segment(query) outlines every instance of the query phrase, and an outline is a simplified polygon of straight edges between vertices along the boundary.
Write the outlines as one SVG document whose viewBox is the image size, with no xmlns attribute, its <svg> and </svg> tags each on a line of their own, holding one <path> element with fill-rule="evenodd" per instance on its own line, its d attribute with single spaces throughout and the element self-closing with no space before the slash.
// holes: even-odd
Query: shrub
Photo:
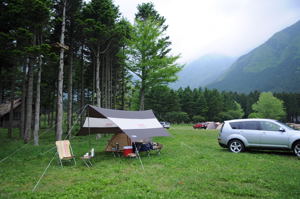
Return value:
<svg viewBox="0 0 300 199">
<path fill-rule="evenodd" d="M 256 118 L 258 117 L 263 118 L 267 118 L 279 120 L 284 118 L 286 114 L 284 104 L 283 106 L 283 101 L 273 96 L 274 95 L 270 92 L 264 92 L 260 94 L 259 99 L 256 103 L 252 105 L 252 109 L 255 111 L 249 115 L 249 117 Z"/>
<path fill-rule="evenodd" d="M 166 120 L 171 122 L 174 123 L 184 123 L 189 121 L 190 120 L 188 114 L 185 112 L 168 112 L 167 114 L 166 112 L 165 118 Z"/>
<path fill-rule="evenodd" d="M 205 117 L 204 117 L 200 115 L 195 115 L 194 117 L 193 115 L 193 119 L 192 117 L 193 122 L 204 122 L 205 121 Z"/>
</svg>

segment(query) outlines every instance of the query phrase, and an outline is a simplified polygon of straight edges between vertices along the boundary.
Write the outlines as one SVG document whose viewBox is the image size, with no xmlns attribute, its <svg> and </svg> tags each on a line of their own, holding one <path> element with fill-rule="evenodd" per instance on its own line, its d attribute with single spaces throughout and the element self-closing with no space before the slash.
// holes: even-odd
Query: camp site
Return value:
<svg viewBox="0 0 300 199">
<path fill-rule="evenodd" d="M 180 199 L 203 198 L 208 199 L 257 198 L 266 199 L 299 198 L 300 176 L 300 16 L 299 0 L 213 0 L 207 1 L 155 0 L 151 1 L 121 0 L 1 0 L 0 8 L 0 199 L 66 198 L 141 199 L 147 198 Z"/>
<path fill-rule="evenodd" d="M 190 124 L 174 124 L 167 132 L 159 125 L 151 111 L 121 111 L 101 108 L 86 105 L 85 120 L 82 126 L 77 126 L 74 135 L 65 140 L 55 142 L 63 142 L 70 151 L 63 147 L 55 146 L 53 139 L 53 133 L 49 134 L 46 130 L 41 131 L 39 147 L 33 146 L 31 141 L 26 146 L 20 141 L 8 139 L 1 130 L 1 198 L 117 198 L 151 198 L 155 197 L 164 198 L 189 198 L 193 197 L 202 198 L 222 197 L 227 198 L 237 197 L 242 198 L 276 198 L 287 197 L 292 198 L 297 192 L 299 174 L 299 166 L 295 164 L 297 160 L 291 152 L 281 151 L 253 151 L 236 155 L 219 146 L 216 140 L 219 130 L 213 129 L 194 130 Z M 160 143 L 164 145 L 159 151 L 155 150 L 140 151 L 137 155 L 131 157 L 123 151 L 118 151 L 116 143 L 120 149 L 126 146 L 132 146 L 133 141 L 138 144 L 143 138 L 145 143 Z M 60 157 L 60 149 L 69 159 L 65 160 Z M 142 126 L 143 120 L 147 120 L 148 128 Z M 278 184 L 279 179 L 283 181 Z M 138 130 L 133 129 L 134 125 Z"/>
</svg>

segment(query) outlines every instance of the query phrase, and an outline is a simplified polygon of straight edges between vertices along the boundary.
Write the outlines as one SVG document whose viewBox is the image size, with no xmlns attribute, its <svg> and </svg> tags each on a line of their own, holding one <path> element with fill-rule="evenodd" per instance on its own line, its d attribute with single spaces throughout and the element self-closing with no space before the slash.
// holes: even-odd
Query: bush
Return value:
<svg viewBox="0 0 300 199">
<path fill-rule="evenodd" d="M 193 115 L 193 119 L 192 117 L 193 122 L 204 122 L 205 121 L 205 117 L 204 117 L 200 115 L 195 115 L 194 117 Z"/>
<path fill-rule="evenodd" d="M 229 120 L 230 120 L 234 118 L 230 113 L 231 112 L 221 112 L 219 115 L 219 116 L 222 121 Z"/>
<path fill-rule="evenodd" d="M 234 119 L 238 119 L 242 118 L 242 114 L 239 111 L 235 110 L 230 110 L 226 112 L 222 112 L 218 115 L 221 121 Z"/>
<path fill-rule="evenodd" d="M 189 121 L 190 120 L 188 114 L 185 112 L 168 112 L 167 114 L 166 112 L 165 118 L 166 120 L 171 122 L 174 123 L 184 123 Z"/>
<path fill-rule="evenodd" d="M 252 109 L 255 111 L 249 115 L 249 117 L 254 118 L 267 118 L 279 120 L 284 118 L 286 114 L 284 104 L 283 106 L 283 101 L 273 96 L 274 95 L 270 92 L 264 92 L 260 94 L 259 99 L 256 103 L 252 105 Z"/>
<path fill-rule="evenodd" d="M 253 112 L 254 113 L 252 113 L 247 117 L 250 118 L 264 118 L 264 116 L 262 114 Z"/>
</svg>

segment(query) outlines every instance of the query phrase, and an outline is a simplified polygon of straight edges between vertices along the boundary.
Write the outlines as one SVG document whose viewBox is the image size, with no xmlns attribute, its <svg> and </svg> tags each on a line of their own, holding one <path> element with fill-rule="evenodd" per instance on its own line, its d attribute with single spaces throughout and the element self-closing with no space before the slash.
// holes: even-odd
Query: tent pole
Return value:
<svg viewBox="0 0 300 199">
<path fill-rule="evenodd" d="M 136 146 L 135 141 L 134 143 L 136 151 L 138 157 L 140 162 L 143 169 L 144 170 L 145 170 L 141 159 L 139 153 L 139 152 Z"/>
</svg>

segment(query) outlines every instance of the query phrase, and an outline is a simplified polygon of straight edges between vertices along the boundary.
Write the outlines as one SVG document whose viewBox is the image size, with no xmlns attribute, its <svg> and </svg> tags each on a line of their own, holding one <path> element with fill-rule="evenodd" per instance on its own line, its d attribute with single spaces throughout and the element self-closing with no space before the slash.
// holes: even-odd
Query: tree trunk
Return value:
<svg viewBox="0 0 300 199">
<path fill-rule="evenodd" d="M 72 82 L 73 66 L 73 52 L 71 48 L 70 50 L 70 55 L 68 77 L 68 102 L 67 119 L 67 132 L 68 130 L 68 133 L 72 126 L 72 111 L 73 97 L 72 89 L 73 80 Z"/>
<path fill-rule="evenodd" d="M 25 124 L 26 120 L 25 116 L 26 110 L 26 94 L 27 90 L 26 89 L 27 81 L 26 75 L 27 77 L 26 71 L 29 61 L 27 58 L 26 64 L 23 67 L 23 74 L 24 72 L 23 80 L 22 91 L 21 108 L 21 114 L 20 129 L 20 133 L 19 137 L 24 139 L 25 129 Z"/>
<path fill-rule="evenodd" d="M 28 84 L 27 91 L 26 108 L 26 118 L 25 127 L 24 138 L 24 142 L 27 143 L 30 141 L 31 137 L 32 117 L 32 111 L 33 93 L 33 72 L 32 65 L 31 61 L 29 61 L 28 70 Z"/>
<path fill-rule="evenodd" d="M 113 106 L 113 90 L 112 86 L 113 86 L 112 82 L 113 76 L 113 67 L 112 56 L 109 57 L 110 62 L 109 69 L 109 107 L 112 108 Z"/>
<path fill-rule="evenodd" d="M 142 79 L 140 91 L 140 110 L 144 110 L 144 101 L 145 89 L 144 80 Z"/>
<path fill-rule="evenodd" d="M 101 77 L 101 85 L 100 90 L 102 95 L 101 96 L 101 106 L 104 107 L 105 107 L 105 95 L 106 97 L 105 92 L 105 56 L 101 56 L 101 63 L 100 67 L 101 67 L 100 69 L 101 73 L 100 71 Z"/>
<path fill-rule="evenodd" d="M 140 110 L 144 110 L 144 104 L 145 88 L 145 78 L 146 80 L 145 76 L 145 72 L 143 68 L 141 78 L 140 98 Z"/>
<path fill-rule="evenodd" d="M 116 97 L 115 93 L 117 92 L 117 88 L 116 85 L 113 80 L 117 78 L 117 76 L 114 76 L 116 72 L 116 71 L 114 71 L 114 66 L 113 59 L 111 59 L 111 75 L 110 82 L 111 86 L 110 84 L 111 90 L 111 107 L 114 108 L 116 104 L 116 100 L 115 95 Z M 115 68 L 115 70 L 118 70 L 116 68 Z"/>
<path fill-rule="evenodd" d="M 126 83 L 125 78 L 125 64 L 122 64 L 121 67 L 122 73 L 122 77 L 121 75 L 122 80 L 121 85 L 122 85 L 121 92 L 121 104 L 122 110 L 125 110 L 125 81 Z M 123 51 L 123 57 L 124 55 L 124 47 L 121 48 L 123 48 L 122 53 Z"/>
<path fill-rule="evenodd" d="M 41 79 L 42 63 L 42 59 L 40 55 L 39 60 L 38 67 L 36 91 L 35 109 L 35 113 L 34 128 L 33 134 L 34 136 L 34 145 L 37 146 L 39 145 L 39 138 L 40 120 L 40 91 Z"/>
<path fill-rule="evenodd" d="M 95 76 L 96 80 L 96 92 L 97 106 L 100 107 L 101 107 L 101 99 L 100 84 L 100 79 L 99 75 L 101 74 L 99 74 L 100 68 L 100 48 L 98 45 L 97 49 L 96 60 L 96 75 L 95 73 L 96 77 Z"/>
<path fill-rule="evenodd" d="M 54 113 L 56 112 L 52 111 L 55 109 L 55 105 L 54 100 L 55 102 L 55 96 L 52 98 L 53 102 L 51 108 L 52 106 L 50 116 L 51 116 L 50 119 L 50 128 L 54 127 L 53 126 L 53 123 L 55 119 L 54 117 Z"/>
<path fill-rule="evenodd" d="M 110 108 L 111 108 L 111 94 L 110 79 L 110 73 L 111 75 L 110 70 L 111 70 L 110 66 L 111 68 L 110 61 L 110 57 L 108 54 L 107 59 L 107 63 L 106 61 L 107 65 L 107 107 Z"/>
<path fill-rule="evenodd" d="M 14 109 L 13 111 L 14 103 L 14 92 L 12 89 L 11 93 L 12 91 L 11 95 L 10 104 L 9 121 L 8 136 L 8 138 L 12 138 L 13 130 L 13 121 Z"/>
<path fill-rule="evenodd" d="M 60 61 L 58 73 L 58 83 L 57 94 L 56 121 L 56 140 L 60 140 L 62 139 L 63 127 L 63 78 L 64 58 L 64 48 L 61 48 L 60 51 Z M 66 0 L 64 0 L 63 12 L 62 19 L 62 25 L 60 41 L 61 45 L 64 45 L 64 40 L 65 26 L 65 22 L 66 4 Z"/>
<path fill-rule="evenodd" d="M 12 67 L 12 71 L 11 76 L 12 76 L 11 81 L 11 87 L 10 102 L 11 102 L 10 105 L 9 120 L 8 137 L 8 138 L 12 138 L 13 130 L 13 123 L 14 117 L 13 119 L 14 111 L 14 106 L 15 90 L 15 75 L 13 73 L 15 69 L 15 67 Z"/>
<path fill-rule="evenodd" d="M 80 90 L 80 107 L 82 108 L 84 105 L 84 53 L 83 49 L 84 47 L 82 44 L 81 55 L 81 75 L 80 79 L 81 77 L 80 83 L 81 81 Z M 83 119 L 84 115 L 82 113 L 80 120 L 81 120 L 81 124 L 80 122 L 81 126 L 83 123 Z"/>
<path fill-rule="evenodd" d="M 2 78 L 4 74 L 2 74 L 2 67 L 0 67 L 0 104 L 4 103 L 3 102 L 3 96 L 4 92 L 2 91 L 4 91 L 3 86 L 3 82 L 4 84 L 3 79 L 4 78 Z"/>
<path fill-rule="evenodd" d="M 96 72 L 96 65 L 94 60 L 92 61 L 93 65 L 92 63 L 93 67 L 93 81 L 92 88 L 91 101 L 92 105 L 95 105 L 95 94 L 96 94 L 95 90 L 96 74 L 95 76 Z"/>
<path fill-rule="evenodd" d="M 109 67 L 108 69 L 109 65 L 108 56 L 107 54 L 105 57 L 105 97 L 104 95 L 105 99 L 105 107 L 108 108 L 109 108 L 109 99 L 107 98 L 109 98 L 108 94 L 109 95 L 108 93 L 109 89 Z"/>
</svg>

